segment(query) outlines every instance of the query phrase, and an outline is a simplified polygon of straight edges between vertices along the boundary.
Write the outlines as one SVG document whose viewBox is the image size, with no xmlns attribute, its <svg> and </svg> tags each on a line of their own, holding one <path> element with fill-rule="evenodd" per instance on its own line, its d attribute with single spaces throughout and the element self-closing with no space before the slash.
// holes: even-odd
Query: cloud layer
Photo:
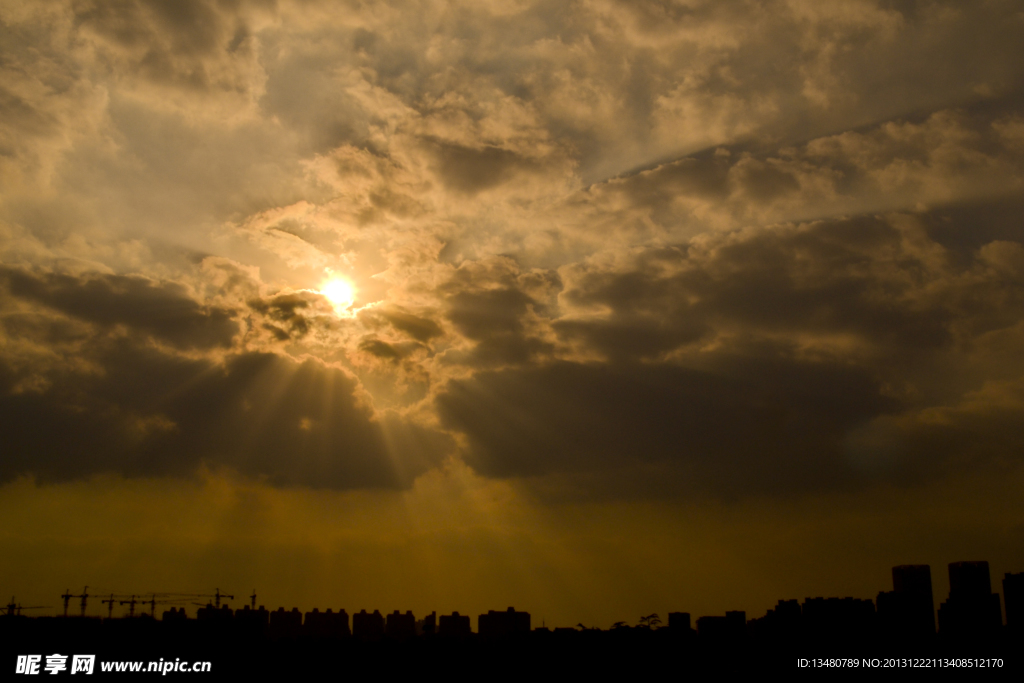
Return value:
<svg viewBox="0 0 1024 683">
<path fill-rule="evenodd" d="M 953 2 L 614 2 L 397 2 L 347 5 L 311 2 L 59 2 L 0 5 L 0 290 L 0 419 L 12 445 L 0 478 L 75 479 L 109 471 L 131 476 L 189 476 L 202 467 L 228 469 L 284 487 L 403 488 L 452 457 L 488 478 L 513 478 L 586 496 L 778 495 L 920 482 L 966 471 L 1017 468 L 1024 379 L 1024 234 L 1019 221 L 1024 168 L 1020 7 L 997 0 L 967 11 Z M 342 310 L 318 291 L 335 276 L 352 282 L 357 299 Z"/>
</svg>

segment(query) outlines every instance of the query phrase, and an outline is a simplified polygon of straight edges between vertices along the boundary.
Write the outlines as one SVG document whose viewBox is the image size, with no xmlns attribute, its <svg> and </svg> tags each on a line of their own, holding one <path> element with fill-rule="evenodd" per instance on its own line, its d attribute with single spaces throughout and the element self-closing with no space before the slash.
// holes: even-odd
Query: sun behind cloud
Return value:
<svg viewBox="0 0 1024 683">
<path fill-rule="evenodd" d="M 353 305 L 355 298 L 355 289 L 352 283 L 345 279 L 336 277 L 332 277 L 321 285 L 319 293 L 326 297 L 332 304 L 337 312 L 340 314 L 348 310 Z"/>
</svg>

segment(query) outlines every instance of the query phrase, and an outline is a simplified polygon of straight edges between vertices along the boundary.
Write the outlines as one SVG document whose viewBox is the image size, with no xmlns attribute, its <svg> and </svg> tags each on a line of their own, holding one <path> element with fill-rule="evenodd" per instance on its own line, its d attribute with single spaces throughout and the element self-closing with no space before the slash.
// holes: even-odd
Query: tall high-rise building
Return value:
<svg viewBox="0 0 1024 683">
<path fill-rule="evenodd" d="M 999 595 L 991 592 L 991 583 L 988 563 L 983 561 L 950 563 L 949 568 L 950 590 L 949 598 L 939 607 L 939 625 L 940 633 L 954 635 L 960 637 L 985 636 L 1000 628 L 1002 624 L 1002 617 Z"/>
<path fill-rule="evenodd" d="M 896 592 L 912 595 L 917 595 L 928 601 L 933 607 L 933 592 L 929 565 L 900 565 L 892 568 L 893 587 Z"/>
<path fill-rule="evenodd" d="M 971 562 L 957 562 L 949 564 L 950 597 L 956 597 L 973 598 L 991 595 L 991 583 L 988 562 L 984 561 L 973 561 Z"/>
<path fill-rule="evenodd" d="M 881 627 L 887 635 L 901 639 L 931 637 L 935 632 L 935 617 L 932 585 L 929 565 L 900 565 L 892 568 L 893 591 L 879 593 L 877 600 L 877 608 Z"/>
<path fill-rule="evenodd" d="M 1002 582 L 1006 616 L 1007 627 L 1019 630 L 1024 630 L 1024 572 L 1018 573 L 1006 573 Z"/>
</svg>

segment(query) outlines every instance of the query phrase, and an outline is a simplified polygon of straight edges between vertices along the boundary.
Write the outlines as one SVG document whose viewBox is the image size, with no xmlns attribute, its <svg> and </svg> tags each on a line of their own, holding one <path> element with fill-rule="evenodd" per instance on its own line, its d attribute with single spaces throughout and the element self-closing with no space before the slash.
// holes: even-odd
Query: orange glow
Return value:
<svg viewBox="0 0 1024 683">
<path fill-rule="evenodd" d="M 349 281 L 339 278 L 332 278 L 324 283 L 319 291 L 324 296 L 328 299 L 339 313 L 343 312 L 351 307 L 355 299 L 355 290 L 353 285 Z"/>
</svg>

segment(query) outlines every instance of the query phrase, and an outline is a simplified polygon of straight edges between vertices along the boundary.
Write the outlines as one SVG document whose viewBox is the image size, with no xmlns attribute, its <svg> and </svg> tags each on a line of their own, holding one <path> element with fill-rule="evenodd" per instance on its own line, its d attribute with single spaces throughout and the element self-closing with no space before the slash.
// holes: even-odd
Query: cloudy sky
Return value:
<svg viewBox="0 0 1024 683">
<path fill-rule="evenodd" d="M 0 4 L 0 459 L 0 587 L 27 604 L 54 604 L 67 586 L 116 592 L 258 590 L 267 605 L 472 613 L 514 605 L 553 625 L 607 625 L 653 612 L 746 610 L 755 617 L 780 598 L 828 595 L 875 597 L 895 564 L 931 563 L 938 598 L 944 597 L 948 561 L 989 559 L 995 576 L 1024 569 L 1024 51 L 1024 6 L 1014 0 L 703 1 L 661 0 L 317 2 L 313 0 L 3 0 Z"/>
</svg>

